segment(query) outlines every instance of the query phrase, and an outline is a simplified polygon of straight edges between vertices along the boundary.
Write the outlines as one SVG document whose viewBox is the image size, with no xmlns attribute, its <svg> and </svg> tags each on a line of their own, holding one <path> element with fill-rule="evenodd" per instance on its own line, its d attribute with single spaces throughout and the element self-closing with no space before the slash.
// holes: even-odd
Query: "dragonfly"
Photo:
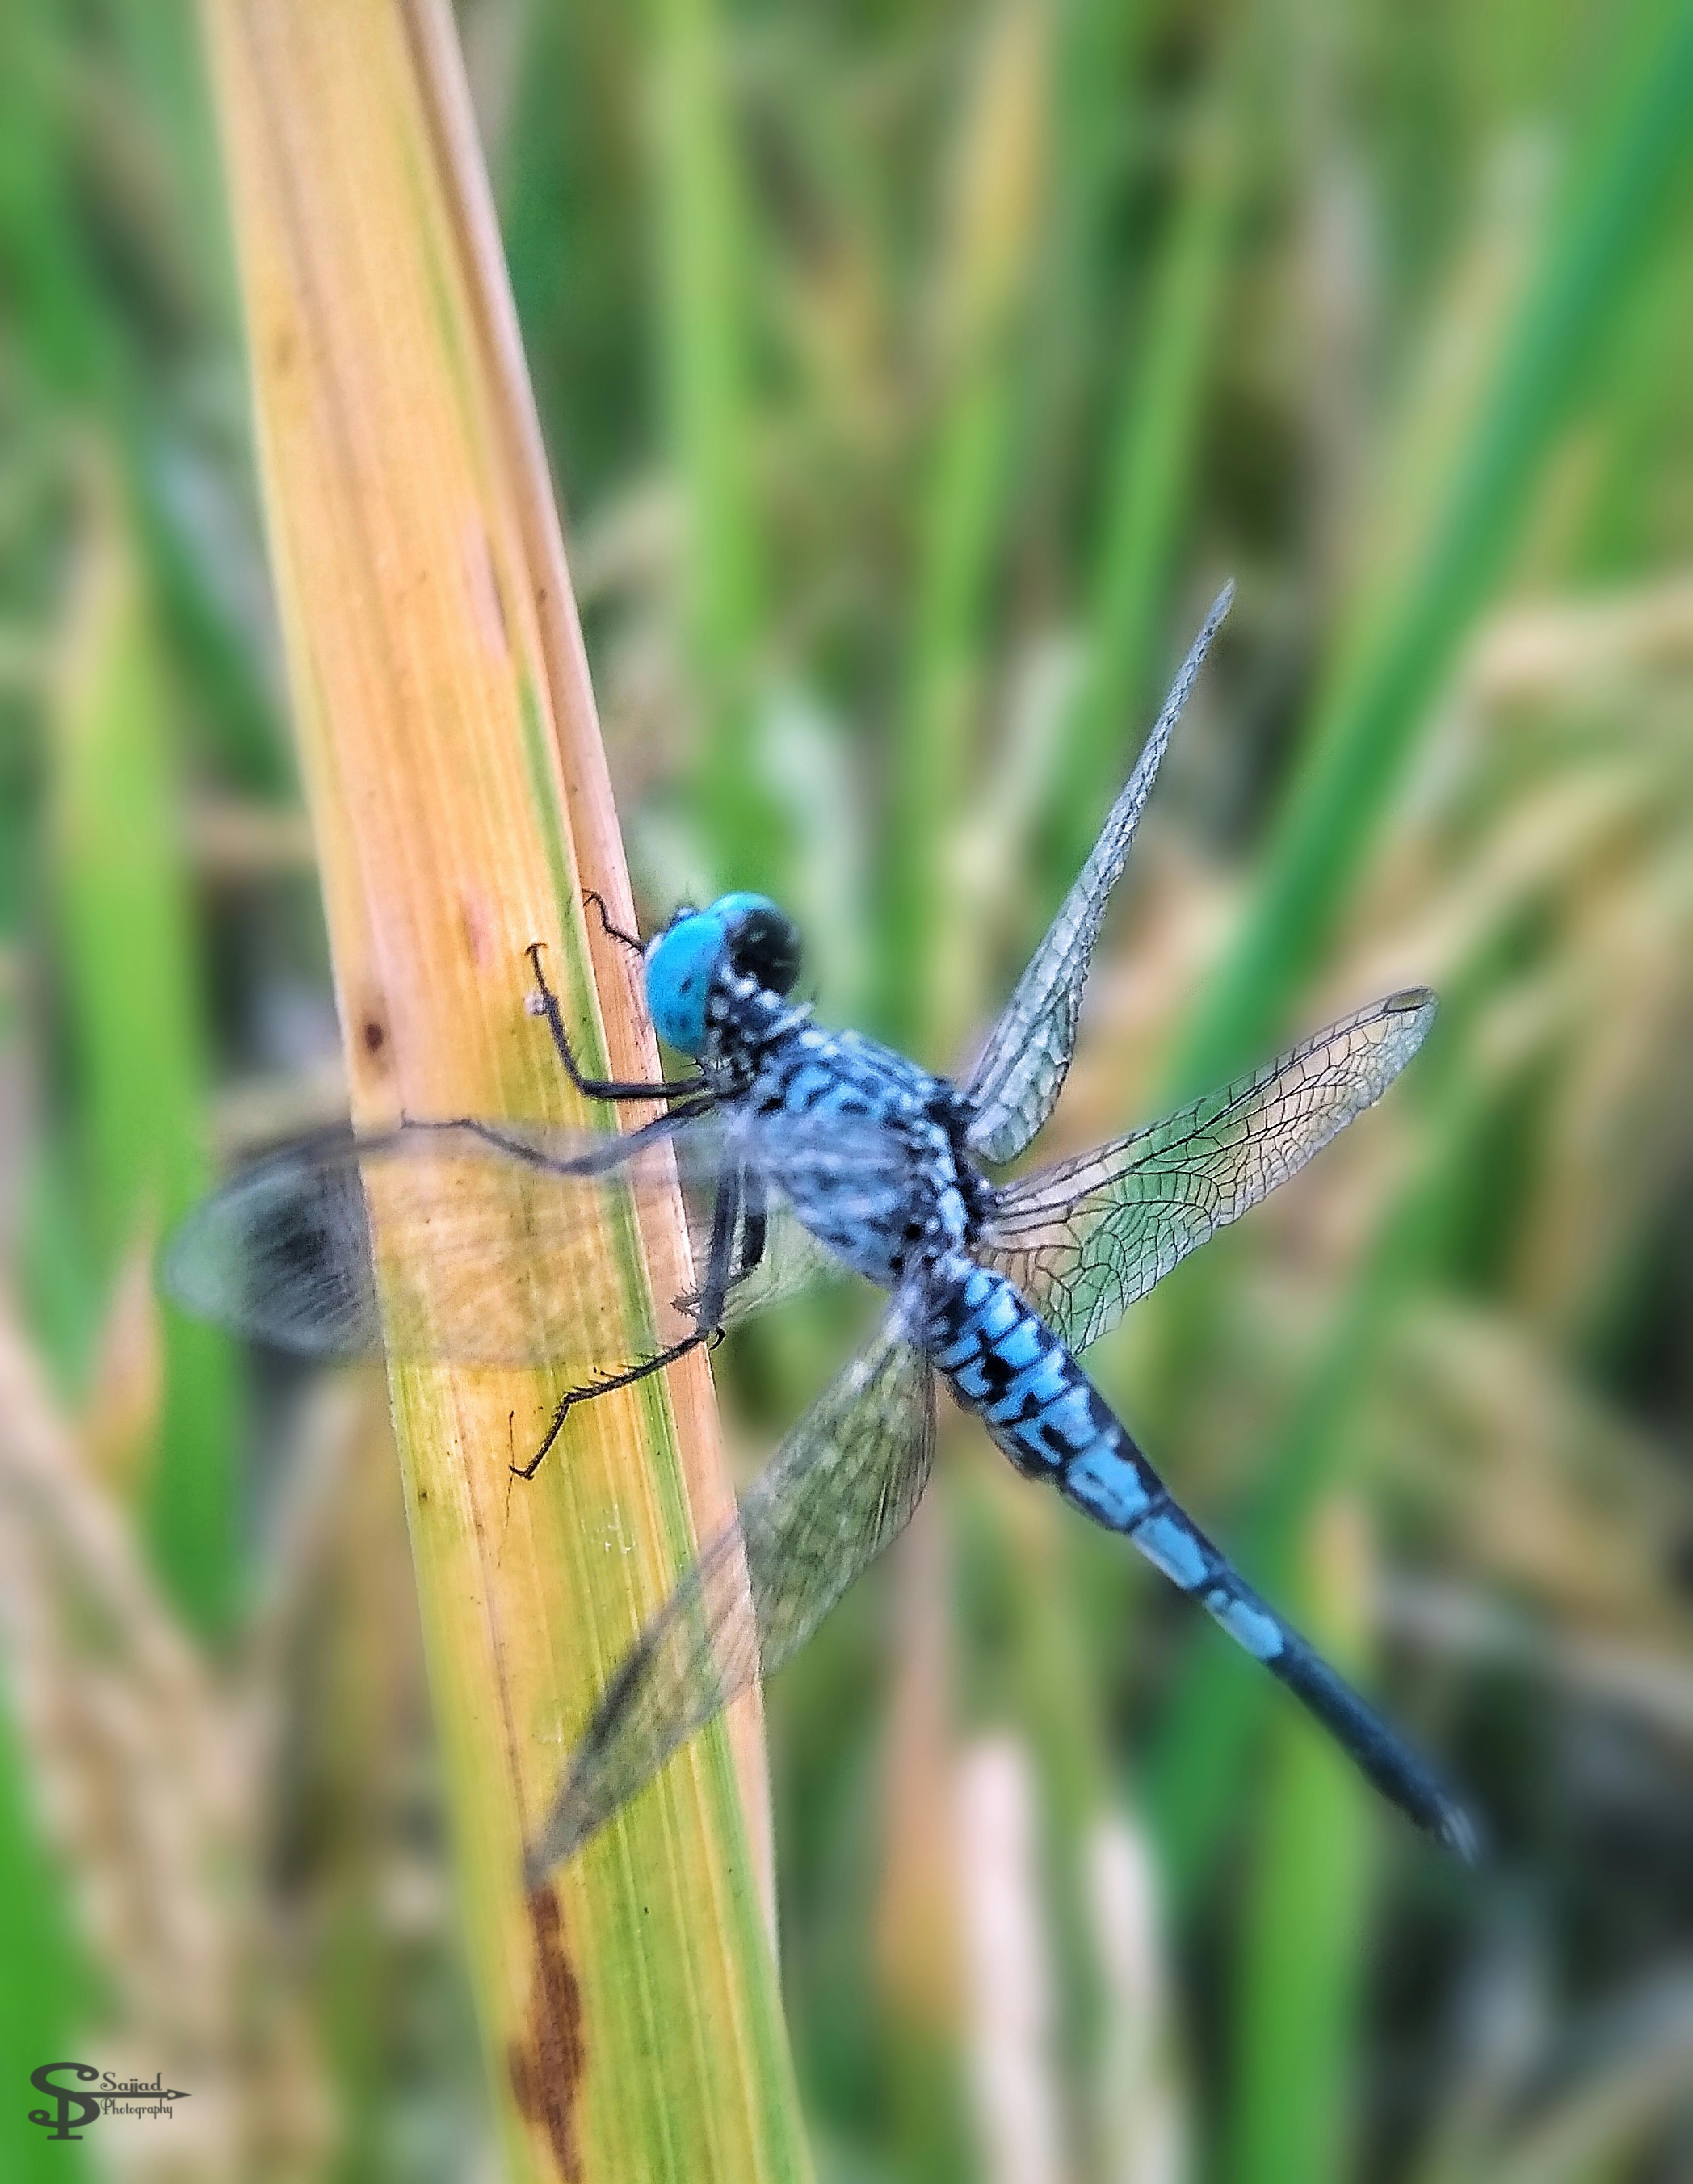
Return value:
<svg viewBox="0 0 1693 2184">
<path fill-rule="evenodd" d="M 632 1646 L 599 1696 L 528 1858 L 532 1877 L 576 1854 L 688 1740 L 743 1689 L 775 1672 L 909 1523 L 931 1477 L 940 1381 L 1020 1471 L 1134 1546 L 1301 1702 L 1389 1801 L 1461 1858 L 1476 1855 L 1472 1823 L 1426 1763 L 1246 1579 L 1179 1504 L 1078 1361 L 1159 1279 L 1294 1173 L 1381 1095 L 1422 1045 L 1436 1009 L 1428 989 L 1398 990 L 1306 1039 L 1270 1064 L 1094 1150 L 1000 1182 L 1054 1111 L 1076 1046 L 1083 990 L 1105 915 L 1172 735 L 1233 596 L 1232 584 L 1214 602 L 1101 833 L 966 1076 L 953 1081 L 852 1030 L 827 1029 L 794 994 L 803 961 L 797 928 L 769 897 L 740 891 L 677 913 L 650 942 L 605 928 L 643 955 L 648 1008 L 659 1037 L 693 1065 L 688 1076 L 647 1082 L 593 1078 L 580 1067 L 537 945 L 532 1004 L 576 1090 L 610 1111 L 648 1102 L 661 1111 L 628 1130 L 574 1134 L 476 1119 L 407 1123 L 382 1137 L 318 1139 L 285 1148 L 233 1179 L 189 1216 L 166 1250 L 164 1284 L 186 1306 L 255 1338 L 315 1357 L 393 1353 L 492 1365 L 544 1362 L 573 1373 L 521 1475 L 532 1475 L 576 1406 L 658 1372 L 828 1267 L 866 1279 L 887 1296 L 879 1324 L 797 1424 Z M 679 1180 L 702 1205 L 695 1288 L 654 1311 L 650 1342 L 630 1358 L 626 1313 L 604 1295 L 604 1224 L 647 1193 L 673 1193 Z"/>
</svg>

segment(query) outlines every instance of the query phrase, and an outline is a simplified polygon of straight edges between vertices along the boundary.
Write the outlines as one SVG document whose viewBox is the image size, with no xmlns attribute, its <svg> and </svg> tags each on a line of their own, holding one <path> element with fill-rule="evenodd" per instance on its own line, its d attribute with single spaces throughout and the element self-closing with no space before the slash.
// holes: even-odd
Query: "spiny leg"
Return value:
<svg viewBox="0 0 1693 2184">
<path fill-rule="evenodd" d="M 546 980 L 541 961 L 542 944 L 533 942 L 526 950 L 537 983 L 538 1013 L 545 1017 L 561 1066 L 575 1089 L 586 1097 L 605 1101 L 662 1100 L 687 1095 L 707 1089 L 709 1080 L 703 1072 L 681 1080 L 630 1081 L 585 1077 L 576 1061 L 564 1027 L 559 1001 Z"/>
<path fill-rule="evenodd" d="M 729 1284 L 732 1250 L 741 1203 L 742 1181 L 739 1171 L 730 1171 L 720 1181 L 714 1202 L 712 1228 L 705 1274 L 694 1308 L 697 1324 L 692 1332 L 654 1355 L 624 1370 L 566 1391 L 558 1402 L 540 1446 L 525 1465 L 510 1467 L 515 1477 L 531 1479 L 554 1446 L 571 1411 L 582 1403 L 636 1384 L 675 1363 L 697 1347 L 721 1339 L 724 1306 Z"/>
<path fill-rule="evenodd" d="M 677 1134 L 686 1122 L 708 1111 L 710 1101 L 697 1100 L 684 1104 L 630 1132 L 608 1134 L 602 1143 L 562 1158 L 550 1154 L 518 1134 L 476 1117 L 409 1121 L 404 1127 L 413 1132 L 464 1133 L 498 1150 L 520 1165 L 558 1176 L 581 1178 L 609 1173 L 623 1166 L 646 1145 Z"/>
<path fill-rule="evenodd" d="M 556 1177 L 580 1178 L 610 1174 L 636 1157 L 646 1145 L 678 1134 L 691 1119 L 707 1112 L 714 1102 L 696 1098 L 626 1133 L 613 1133 L 565 1156 L 552 1153 L 518 1133 L 479 1117 L 406 1118 L 401 1126 L 404 1134 L 415 1139 L 431 1133 L 447 1139 L 457 1135 L 470 1137 L 495 1150 L 520 1166 Z"/>
<path fill-rule="evenodd" d="M 572 1408 L 634 1384 L 660 1372 L 704 1344 L 721 1339 L 722 1329 L 704 1325 L 660 1352 L 621 1372 L 566 1391 L 554 1410 L 545 1435 L 535 1453 L 525 1465 L 510 1467 L 515 1477 L 526 1480 L 532 1479 L 551 1449 Z"/>
<path fill-rule="evenodd" d="M 582 900 L 585 906 L 591 905 L 598 911 L 604 933 L 638 955 L 644 956 L 644 948 L 638 937 L 612 923 L 604 898 L 597 889 L 588 889 L 582 891 Z"/>
</svg>

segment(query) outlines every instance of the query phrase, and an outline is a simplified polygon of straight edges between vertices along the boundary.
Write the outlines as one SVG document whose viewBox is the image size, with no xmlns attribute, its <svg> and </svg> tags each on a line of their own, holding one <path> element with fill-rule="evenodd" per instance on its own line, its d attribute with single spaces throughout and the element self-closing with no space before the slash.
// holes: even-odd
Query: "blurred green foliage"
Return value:
<svg viewBox="0 0 1693 2184">
<path fill-rule="evenodd" d="M 638 883 L 649 914 L 720 883 L 771 887 L 807 925 L 822 1006 L 944 1061 L 968 1042 L 1056 900 L 1220 577 L 1241 595 L 1150 817 L 1054 1135 L 1084 1143 L 1395 982 L 1437 982 L 1443 1022 L 1408 1081 L 1280 1203 L 1187 1266 L 1098 1357 L 1098 1374 L 1174 1483 L 1262 1585 L 1334 1625 L 1490 1820 L 1497 1864 L 1467 1884 L 1406 1837 L 1244 1665 L 1103 1540 L 961 1446 L 911 1553 L 863 1585 L 771 1695 L 786 1992 L 823 2176 L 1157 2177 L 1273 2177 L 1668 2179 L 1690 2161 L 1689 1769 L 1693 1087 L 1693 15 L 1682 0 L 1397 8 L 1381 0 L 927 0 L 906 8 L 474 0 L 459 9 Z M 393 1497 L 355 1496 L 334 1556 L 305 1554 L 295 1517 L 311 1417 L 237 1405 L 231 1359 L 138 1312 L 125 1272 L 228 1147 L 333 1108 L 332 1041 L 275 671 L 216 175 L 186 6 L 30 0 L 0 17 L 0 1176 L 25 1318 L 94 1474 L 177 1616 L 226 1671 L 278 1580 L 326 1586 L 314 1640 L 268 1656 L 266 1699 L 290 1724 L 255 1840 L 260 1903 L 314 1936 L 293 1970 L 339 2124 L 315 2159 L 359 2178 L 467 2174 L 478 2125 L 449 1921 L 397 1926 L 383 1892 L 440 1886 L 410 1630 L 354 1607 L 347 1569 L 393 1548 Z M 0 1754 L 0 1901 L 8 2048 L 92 2004 L 20 2011 L 16 1968 L 80 1926 L 78 1872 L 54 1901 L 42 1783 L 56 1778 L 25 1708 Z M 847 1331 L 800 1318 L 726 1353 L 724 1379 L 754 1453 L 813 1388 Z M 996 1864 L 955 1819 L 961 1756 L 1007 1738 L 1038 1817 L 1033 1851 Z M 1021 2086 L 1045 2137 L 1017 2142 L 994 2086 Z M 1135 1844 L 1158 1877 L 1156 1909 L 1119 1886 Z M 16 1617 L 0 1630 L 24 1683 L 45 1673 Z M 307 1703 L 343 1645 L 344 1704 Z M 972 1924 L 989 1880 L 1022 1922 Z"/>
</svg>

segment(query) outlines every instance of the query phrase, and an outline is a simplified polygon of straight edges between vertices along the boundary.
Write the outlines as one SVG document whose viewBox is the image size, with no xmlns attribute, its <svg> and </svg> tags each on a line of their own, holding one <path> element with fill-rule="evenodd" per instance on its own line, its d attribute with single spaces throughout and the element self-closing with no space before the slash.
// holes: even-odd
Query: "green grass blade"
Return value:
<svg viewBox="0 0 1693 2184">
<path fill-rule="evenodd" d="M 666 393 L 671 443 L 682 479 L 686 503 L 685 604 L 693 673 L 706 718 L 695 783 L 707 848 L 725 882 L 780 884 L 776 809 L 763 788 L 753 753 L 757 654 L 766 611 L 766 579 L 752 465 L 745 281 L 746 213 L 736 169 L 725 74 L 723 42 L 713 0 L 663 0 L 657 20 L 659 191 Z"/>
<path fill-rule="evenodd" d="M 1117 319 L 1118 275 L 1110 246 L 1111 221 L 1122 175 L 1144 129 L 1144 89 L 1137 80 L 1145 11 L 1139 0 L 1070 0 L 1059 12 L 1053 74 L 1050 209 L 1035 326 L 1032 470 L 1036 488 L 1057 506 L 1076 473 L 1092 467 L 1094 448 L 1085 423 L 1085 403 L 1108 328 Z"/>
<path fill-rule="evenodd" d="M 199 1013 L 198 959 L 180 851 L 182 833 L 170 759 L 170 696 L 120 503 L 105 485 L 91 493 L 93 520 L 66 688 L 58 712 L 55 866 L 65 983 L 75 1066 L 87 1230 L 102 1279 L 110 1284 L 134 1251 L 147 1251 L 207 1187 L 204 1035 Z M 223 1337 L 172 1314 L 165 1329 L 164 1400 L 155 1453 L 143 1471 L 146 1514 L 157 1565 L 175 1601 L 203 1630 L 225 1625 L 239 1587 L 231 1460 L 235 1424 L 233 1361 Z"/>
<path fill-rule="evenodd" d="M 1208 983 L 1203 1005 L 1181 1043 L 1175 1089 L 1184 1094 L 1222 1079 L 1269 1043 L 1329 932 L 1456 649 L 1505 569 L 1546 458 L 1578 393 L 1597 343 L 1656 233 L 1665 200 L 1684 181 L 1693 147 L 1693 10 L 1653 4 L 1576 165 L 1562 205 L 1425 555 L 1373 644 L 1321 700 L 1233 953 Z"/>
<path fill-rule="evenodd" d="M 1267 1792 L 1245 1927 L 1236 2011 L 1237 2041 L 1223 2171 L 1228 2184 L 1339 2184 L 1350 2171 L 1347 2159 L 1358 2000 L 1368 1935 L 1368 1792 L 1347 1759 L 1309 1722 L 1283 1708 L 1267 1754 Z M 1343 1504 L 1331 1503 L 1310 1529 L 1305 1580 L 1292 1602 L 1301 1624 L 1336 1664 L 1356 1674 L 1361 1664 L 1364 1552 L 1362 1521 Z"/>
<path fill-rule="evenodd" d="M 1151 281 L 1144 325 L 1134 329 L 1134 359 L 1122 372 L 1122 393 L 1111 431 L 1111 482 L 1094 576 L 1084 672 L 1066 731 L 1071 744 L 1057 864 L 1063 873 L 1073 872 L 1090 849 L 1100 816 L 1121 780 L 1150 684 L 1163 658 L 1164 610 L 1180 538 L 1190 507 L 1237 187 L 1244 68 L 1226 58 L 1196 127 L 1185 192 L 1166 237 Z"/>
<path fill-rule="evenodd" d="M 73 1941 L 61 1876 L 45 1853 L 35 1821 L 32 1790 L 12 1716 L 10 1691 L 0 1678 L 0 2064 L 8 2096 L 0 2114 L 0 2172 L 22 2184 L 87 2175 L 87 2146 L 50 2141 L 46 2129 L 30 2125 L 26 2114 L 31 2106 L 53 2107 L 30 2086 L 29 2073 L 41 2064 L 64 2059 L 91 2060 L 71 2048 L 72 2036 L 86 2020 L 95 1989 Z"/>
<path fill-rule="evenodd" d="M 1624 322 L 1604 407 L 1607 460 L 1581 515 L 1574 556 L 1577 578 L 1595 586 L 1623 582 L 1654 566 L 1664 525 L 1663 487 L 1668 464 L 1658 451 L 1675 448 L 1686 431 L 1685 391 L 1693 359 L 1693 287 L 1686 277 L 1693 242 L 1693 223 L 1684 209 L 1677 232 L 1668 238 Z"/>
<path fill-rule="evenodd" d="M 114 296 L 80 200 L 73 96 L 78 58 L 74 42 L 53 35 L 42 11 L 0 10 L 0 279 L 7 292 L 6 327 L 42 382 L 72 415 L 94 411 L 104 420 L 120 453 L 136 527 L 146 549 L 159 610 L 204 703 L 204 717 L 240 781 L 255 792 L 275 794 L 292 786 L 292 761 L 264 680 L 252 660 L 250 632 L 239 627 L 182 529 L 165 482 L 180 460 L 157 386 L 148 382 L 135 319 Z"/>
<path fill-rule="evenodd" d="M 892 762 L 883 884 L 878 1029 L 910 1050 L 943 1058 L 969 1022 L 969 982 L 957 959 L 971 952 L 968 937 L 955 933 L 946 850 L 965 800 L 966 759 L 993 572 L 1001 544 L 1017 380 L 1016 343 L 1036 231 L 1033 216 L 1041 165 L 1046 28 L 1039 8 L 1017 0 L 994 20 L 981 57 L 959 160 L 956 203 L 939 285 L 943 391 L 922 494 L 909 648 Z"/>
</svg>

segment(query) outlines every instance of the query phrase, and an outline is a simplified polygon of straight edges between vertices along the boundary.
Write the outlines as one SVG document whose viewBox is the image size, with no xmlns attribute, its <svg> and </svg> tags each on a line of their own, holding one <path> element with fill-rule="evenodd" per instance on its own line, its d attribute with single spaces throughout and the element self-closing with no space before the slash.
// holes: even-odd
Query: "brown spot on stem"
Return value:
<svg viewBox="0 0 1693 2184">
<path fill-rule="evenodd" d="M 471 963 L 478 968 L 483 964 L 487 952 L 487 922 L 482 906 L 475 898 L 468 894 L 460 896 L 459 905 L 459 923 Z"/>
<path fill-rule="evenodd" d="M 526 2120 L 545 2131 L 559 2176 L 574 2184 L 582 2174 L 574 2115 L 585 2064 L 580 1987 L 567 1953 L 558 1896 L 550 1883 L 541 1883 L 526 1897 L 534 1951 L 527 2020 L 523 2034 L 509 2043 L 509 2070 L 515 2100 Z"/>
<path fill-rule="evenodd" d="M 373 1014 L 367 1017 L 362 1027 L 362 1039 L 366 1052 L 374 1057 L 381 1054 L 386 1045 L 387 1036 L 385 1027 Z"/>
</svg>

